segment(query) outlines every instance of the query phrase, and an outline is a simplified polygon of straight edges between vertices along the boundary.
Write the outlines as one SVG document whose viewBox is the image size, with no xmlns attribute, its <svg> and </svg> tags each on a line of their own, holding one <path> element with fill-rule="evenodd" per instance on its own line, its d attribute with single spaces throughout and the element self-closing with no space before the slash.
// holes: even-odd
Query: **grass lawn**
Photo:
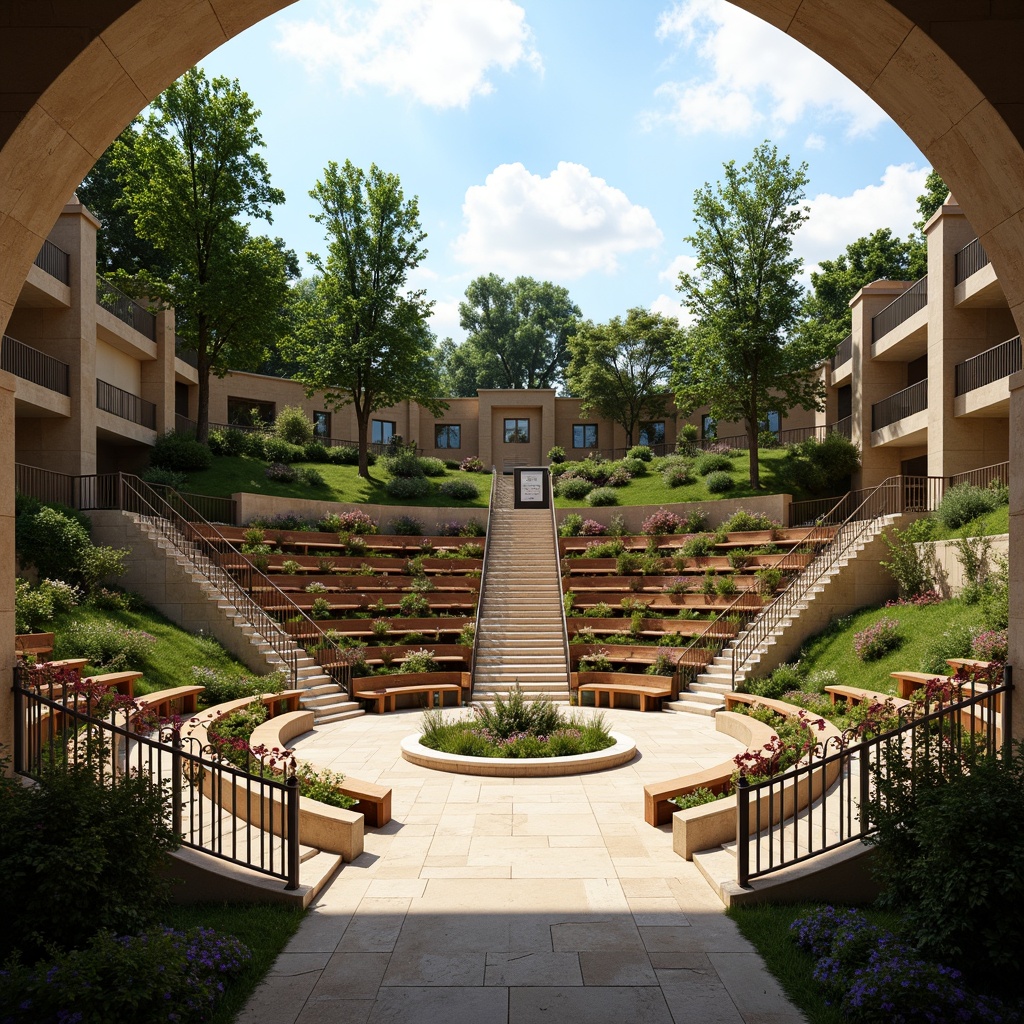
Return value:
<svg viewBox="0 0 1024 1024">
<path fill-rule="evenodd" d="M 862 610 L 835 622 L 832 628 L 807 641 L 801 652 L 801 666 L 812 672 L 823 670 L 835 670 L 841 683 L 895 694 L 895 682 L 888 673 L 899 670 L 920 671 L 929 647 L 947 630 L 961 624 L 973 627 L 983 624 L 979 605 L 966 605 L 957 598 L 939 604 L 922 606 L 909 605 Z M 901 647 L 874 661 L 862 662 L 853 651 L 853 635 L 883 618 L 894 619 L 900 623 L 905 639 Z"/>
<path fill-rule="evenodd" d="M 491 479 L 490 473 L 469 473 L 458 470 L 447 470 L 444 477 L 428 477 L 433 487 L 432 493 L 415 501 L 391 498 L 384 489 L 389 477 L 380 467 L 370 467 L 370 480 L 359 477 L 357 466 L 299 462 L 294 464 L 298 468 L 314 468 L 324 477 L 326 487 L 311 487 L 305 484 L 285 484 L 268 480 L 265 475 L 267 462 L 243 456 L 214 456 L 211 469 L 190 474 L 185 489 L 200 494 L 227 497 L 239 491 L 295 498 L 389 505 L 414 505 L 426 507 L 488 507 Z M 437 485 L 449 479 L 469 480 L 477 486 L 480 495 L 475 500 L 458 501 L 437 492 Z"/>
<path fill-rule="evenodd" d="M 150 607 L 135 611 L 109 610 L 86 606 L 76 608 L 58 617 L 47 629 L 56 633 L 58 645 L 61 635 L 73 622 L 94 623 L 113 622 L 124 628 L 141 630 L 156 638 L 156 642 L 147 648 L 143 666 L 144 678 L 136 684 L 136 693 L 140 695 L 162 689 L 194 683 L 191 668 L 195 665 L 209 666 L 230 676 L 255 675 L 231 655 L 212 638 L 195 635 L 178 627 Z"/>
<path fill-rule="evenodd" d="M 230 1024 L 241 1010 L 278 955 L 297 930 L 305 912 L 300 909 L 274 905 L 224 904 L 177 905 L 162 916 L 164 925 L 182 930 L 198 927 L 212 928 L 221 933 L 235 936 L 250 948 L 254 957 L 245 970 L 228 986 L 225 996 L 217 1005 L 216 1012 L 207 1018 L 208 1024 Z"/>
<path fill-rule="evenodd" d="M 674 488 L 663 483 L 660 467 L 663 460 L 656 459 L 649 463 L 647 475 L 635 478 L 623 487 L 615 489 L 620 505 L 663 505 L 682 502 L 704 502 L 727 498 L 762 496 L 778 493 L 791 493 L 796 501 L 808 497 L 784 478 L 780 470 L 786 452 L 782 449 L 761 449 L 760 454 L 760 473 L 761 489 L 755 492 L 749 487 L 749 459 L 746 451 L 735 451 L 731 457 L 732 467 L 729 472 L 734 481 L 733 489 L 720 494 L 710 494 L 702 478 L 697 478 L 693 483 Z M 556 497 L 555 506 L 561 508 L 589 508 L 585 499 L 577 501 Z"/>
<path fill-rule="evenodd" d="M 984 515 L 964 526 L 954 530 L 943 526 L 938 520 L 933 517 L 933 540 L 939 540 L 958 539 L 966 529 L 968 536 L 992 536 L 1009 533 L 1009 505 L 1001 505 L 992 512 Z"/>
</svg>

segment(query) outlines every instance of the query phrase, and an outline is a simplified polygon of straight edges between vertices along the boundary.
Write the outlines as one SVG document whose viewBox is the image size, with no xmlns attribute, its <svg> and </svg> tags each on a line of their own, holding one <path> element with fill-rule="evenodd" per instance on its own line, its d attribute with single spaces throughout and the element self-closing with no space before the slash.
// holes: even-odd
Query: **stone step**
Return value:
<svg viewBox="0 0 1024 1024">
<path fill-rule="evenodd" d="M 320 714 L 316 715 L 315 723 L 319 726 L 363 716 L 365 713 L 363 709 L 358 707 L 354 709 Z"/>
<path fill-rule="evenodd" d="M 705 717 L 713 717 L 720 710 L 724 709 L 724 703 L 718 706 L 683 698 L 666 702 L 662 706 L 673 711 L 699 715 Z"/>
</svg>

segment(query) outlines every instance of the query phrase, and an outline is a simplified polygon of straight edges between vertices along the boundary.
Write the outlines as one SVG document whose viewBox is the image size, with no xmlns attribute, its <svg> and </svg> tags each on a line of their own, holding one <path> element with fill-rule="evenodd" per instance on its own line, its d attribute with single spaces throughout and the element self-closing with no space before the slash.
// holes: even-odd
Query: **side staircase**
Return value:
<svg viewBox="0 0 1024 1024">
<path fill-rule="evenodd" d="M 566 704 L 569 700 L 568 673 L 563 631 L 562 595 L 557 550 L 550 510 L 515 509 L 512 476 L 498 475 L 490 520 L 487 556 L 477 620 L 477 640 L 473 679 L 473 699 L 491 702 L 498 694 L 505 698 L 516 683 L 529 699 L 545 698 Z"/>
<path fill-rule="evenodd" d="M 347 695 L 306 651 L 282 633 L 270 644 L 245 614 L 215 583 L 216 575 L 213 564 L 197 547 L 178 533 L 169 534 L 154 517 L 124 512 L 124 516 L 135 525 L 150 547 L 178 566 L 186 585 L 196 588 L 197 598 L 210 602 L 223 620 L 240 633 L 270 669 L 288 672 L 288 666 L 280 654 L 296 655 L 297 677 L 294 686 L 304 691 L 299 703 L 303 708 L 314 711 L 316 724 L 321 725 L 358 716 L 364 714 L 358 702 L 350 701 Z"/>
<path fill-rule="evenodd" d="M 747 628 L 726 644 L 722 650 L 673 702 L 665 703 L 673 710 L 711 717 L 724 708 L 724 696 L 754 673 L 773 669 L 783 662 L 793 647 L 821 628 L 823 617 L 816 613 L 835 591 L 831 584 L 844 582 L 844 577 L 852 574 L 851 562 L 869 546 L 882 543 L 880 538 L 883 531 L 899 519 L 899 515 L 883 515 L 866 522 L 862 530 L 840 551 L 827 548 L 792 582 L 793 594 L 783 593 L 782 598 L 789 597 L 791 602 L 785 612 L 769 624 L 762 622 L 762 616 L 770 613 L 770 608 L 749 623 Z M 751 652 L 737 666 L 733 676 L 734 652 L 749 645 L 750 637 L 763 633 Z M 787 637 L 786 655 L 773 651 L 784 633 Z M 801 629 L 801 618 L 814 620 Z"/>
</svg>

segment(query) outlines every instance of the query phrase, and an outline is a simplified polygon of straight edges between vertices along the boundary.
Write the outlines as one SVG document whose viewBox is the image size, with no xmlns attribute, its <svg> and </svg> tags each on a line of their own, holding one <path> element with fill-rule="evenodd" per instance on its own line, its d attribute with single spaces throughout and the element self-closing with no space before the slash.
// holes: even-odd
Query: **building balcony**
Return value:
<svg viewBox="0 0 1024 1024">
<path fill-rule="evenodd" d="M 27 308 L 58 309 L 66 309 L 70 307 L 72 298 L 70 284 L 70 255 L 48 240 L 45 240 L 29 272 L 18 298 L 18 305 Z"/>
<path fill-rule="evenodd" d="M 4 334 L 0 346 L 0 368 L 21 378 L 64 396 L 70 396 L 70 368 L 68 364 Z"/>
<path fill-rule="evenodd" d="M 975 239 L 954 255 L 954 306 L 961 308 L 998 308 L 1007 306 L 1006 300 L 988 256 L 979 239 Z"/>
<path fill-rule="evenodd" d="M 871 406 L 871 443 L 873 447 L 897 443 L 903 447 L 924 443 L 927 435 L 928 382 L 924 379 Z"/>
<path fill-rule="evenodd" d="M 102 278 L 97 277 L 97 288 L 96 301 L 99 306 L 110 313 L 113 317 L 150 341 L 156 342 L 156 318 L 153 313 Z"/>
<path fill-rule="evenodd" d="M 96 407 L 115 416 L 151 430 L 156 430 L 156 408 L 155 404 L 104 381 L 96 379 Z"/>
<path fill-rule="evenodd" d="M 927 347 L 928 325 L 928 277 L 924 276 L 871 318 L 872 358 L 888 361 L 901 361 L 908 362 L 925 354 Z"/>
<path fill-rule="evenodd" d="M 1020 335 L 1008 340 L 956 365 L 954 385 L 954 416 L 1008 416 L 1009 406 L 1009 376 L 1022 368 L 1022 349 Z"/>
<path fill-rule="evenodd" d="M 853 338 L 851 332 L 840 342 L 830 360 L 831 378 L 831 383 L 833 387 L 852 375 Z"/>
</svg>

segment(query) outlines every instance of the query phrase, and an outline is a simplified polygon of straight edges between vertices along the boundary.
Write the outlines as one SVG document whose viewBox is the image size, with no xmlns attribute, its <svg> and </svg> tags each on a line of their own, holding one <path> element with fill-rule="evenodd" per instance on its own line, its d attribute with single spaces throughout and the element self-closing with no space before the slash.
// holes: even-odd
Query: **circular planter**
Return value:
<svg viewBox="0 0 1024 1024">
<path fill-rule="evenodd" d="M 539 777 L 583 774 L 621 765 L 631 760 L 636 754 L 636 743 L 629 737 L 616 733 L 611 733 L 614 743 L 611 747 L 585 754 L 560 757 L 528 758 L 495 758 L 458 755 L 437 751 L 424 746 L 419 741 L 420 734 L 413 734 L 402 740 L 401 747 L 402 757 L 412 763 L 437 770 L 461 774 L 510 777 Z"/>
</svg>

